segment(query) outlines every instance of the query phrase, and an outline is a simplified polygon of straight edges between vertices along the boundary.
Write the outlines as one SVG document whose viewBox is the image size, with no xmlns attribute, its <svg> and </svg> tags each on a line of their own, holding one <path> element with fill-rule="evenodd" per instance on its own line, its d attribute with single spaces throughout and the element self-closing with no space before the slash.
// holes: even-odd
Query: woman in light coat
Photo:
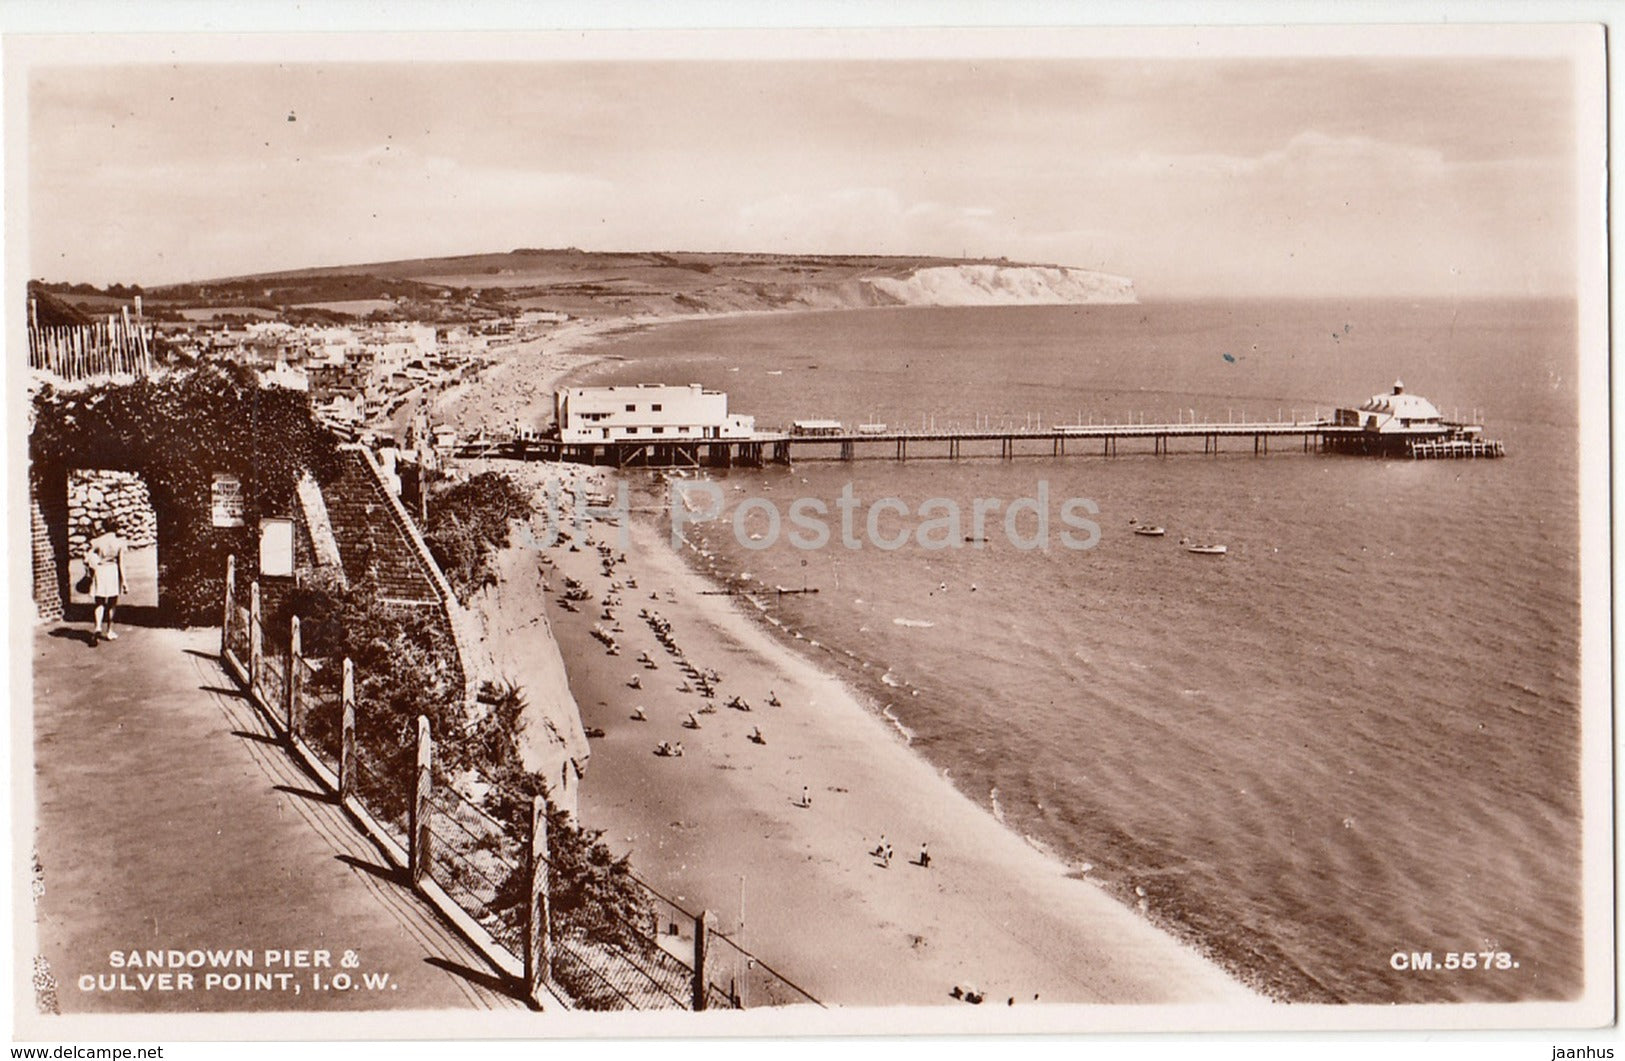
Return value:
<svg viewBox="0 0 1625 1061">
<path fill-rule="evenodd" d="M 92 644 L 97 644 L 102 636 L 112 641 L 118 637 L 112 626 L 114 613 L 120 594 L 128 592 L 123 566 L 125 546 L 111 521 L 103 519 L 96 522 L 96 534 L 87 547 L 84 559 L 91 582 L 91 594 L 94 600 L 94 626 Z"/>
</svg>

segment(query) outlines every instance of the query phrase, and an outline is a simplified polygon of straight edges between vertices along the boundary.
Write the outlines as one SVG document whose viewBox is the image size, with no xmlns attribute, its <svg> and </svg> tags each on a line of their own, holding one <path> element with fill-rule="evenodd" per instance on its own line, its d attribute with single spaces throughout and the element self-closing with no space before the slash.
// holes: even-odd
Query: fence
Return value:
<svg viewBox="0 0 1625 1061">
<path fill-rule="evenodd" d="M 30 326 L 28 330 L 30 367 L 49 372 L 64 380 L 70 381 L 110 376 L 147 376 L 153 368 L 149 344 L 150 327 L 133 324 L 125 310 L 120 316 L 86 325 Z"/>
<path fill-rule="evenodd" d="M 293 617 L 285 634 L 267 629 L 257 580 L 243 594 L 237 585 L 235 556 L 226 569 L 220 652 L 280 734 L 397 863 L 418 890 L 445 913 L 538 1007 L 544 995 L 560 989 L 583 1009 L 707 1009 L 820 1002 L 718 930 L 714 914 L 690 912 L 634 876 L 616 901 L 594 902 L 589 888 L 574 884 L 582 873 L 549 847 L 544 798 L 520 801 L 465 777 L 462 787 L 485 789 L 481 798 L 470 797 L 436 761 L 428 719 L 419 716 L 412 742 L 389 748 L 358 737 L 356 678 L 351 662 L 306 658 L 298 618 Z M 529 805 L 528 828 L 516 831 L 485 808 L 506 802 L 509 807 Z M 555 911 L 555 892 L 571 906 Z"/>
</svg>

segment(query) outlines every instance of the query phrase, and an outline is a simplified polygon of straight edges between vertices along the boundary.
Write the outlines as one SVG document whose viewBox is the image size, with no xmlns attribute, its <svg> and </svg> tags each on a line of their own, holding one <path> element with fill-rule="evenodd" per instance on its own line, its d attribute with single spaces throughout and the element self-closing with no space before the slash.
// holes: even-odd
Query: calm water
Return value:
<svg viewBox="0 0 1625 1061">
<path fill-rule="evenodd" d="M 935 426 L 1114 419 L 1263 418 L 1358 402 L 1399 377 L 1449 414 L 1480 407 L 1511 455 L 1502 462 L 1406 462 L 1279 452 L 1258 460 L 1244 441 L 1222 456 L 1083 456 L 798 463 L 794 469 L 735 470 L 720 477 L 729 501 L 818 497 L 830 506 L 833 543 L 820 550 L 745 548 L 722 522 L 695 533 L 696 562 L 757 583 L 819 587 L 819 595 L 763 599 L 764 617 L 801 636 L 804 649 L 847 674 L 953 782 L 1022 833 L 1133 902 L 1141 887 L 1151 916 L 1292 999 L 1364 1002 L 1565 998 L 1581 988 L 1575 308 L 1570 303 L 1256 303 L 887 310 L 683 324 L 621 340 L 592 382 L 697 382 L 729 391 L 732 407 L 771 427 L 805 416 Z M 1041 480 L 1049 492 L 1051 549 L 1017 550 L 994 515 L 983 548 L 844 549 L 833 501 L 846 483 L 864 507 L 878 497 L 953 499 L 968 517 L 973 498 L 1036 497 Z M 1468 974 L 1395 972 L 1393 951 L 1510 950 L 1518 968 Z M 1072 496 L 1097 503 L 1100 544 L 1084 552 L 1060 547 L 1059 502 Z M 1176 545 L 1181 534 L 1230 546 L 1223 560 L 1190 555 Z M 1131 517 L 1167 526 L 1164 540 L 1133 537 Z M 761 511 L 746 530 L 767 533 Z"/>
</svg>

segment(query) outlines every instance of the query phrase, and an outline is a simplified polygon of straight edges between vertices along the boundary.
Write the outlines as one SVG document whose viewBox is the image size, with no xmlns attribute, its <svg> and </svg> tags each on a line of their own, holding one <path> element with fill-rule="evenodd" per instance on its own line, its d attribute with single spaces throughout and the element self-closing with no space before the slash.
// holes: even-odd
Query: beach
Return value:
<svg viewBox="0 0 1625 1061">
<path fill-rule="evenodd" d="M 518 659 L 523 645 L 552 632 L 583 727 L 596 733 L 578 794 L 580 824 L 595 831 L 647 881 L 691 911 L 711 910 L 723 932 L 822 1002 L 847 1005 L 962 1004 L 965 993 L 1005 1006 L 1039 1003 L 1261 1003 L 1263 999 L 1089 880 L 1086 866 L 1068 865 L 1038 850 L 963 795 L 854 690 L 817 666 L 683 561 L 657 512 L 626 520 L 589 518 L 572 534 L 570 504 L 591 495 L 615 496 L 616 472 L 572 466 L 484 460 L 468 468 L 501 470 L 530 491 L 541 513 L 498 559 L 499 585 L 475 606 L 483 613 L 500 659 Z M 562 327 L 547 347 L 483 373 L 457 405 L 511 420 L 509 402 L 550 392 L 567 373 L 591 362 L 590 344 L 625 321 Z M 552 651 L 524 669 L 547 688 L 532 698 L 522 741 L 533 755 L 561 725 Z M 566 504 L 560 518 L 569 540 L 552 541 L 545 502 L 549 483 Z M 720 676 L 714 699 L 706 699 L 679 666 L 682 661 Z M 569 610 L 561 604 L 567 578 L 592 596 Z M 683 745 L 682 756 L 657 755 L 660 743 Z M 594 630 L 616 641 L 611 655 Z M 674 653 L 655 635 L 667 629 Z M 751 710 L 726 706 L 737 695 Z"/>
<path fill-rule="evenodd" d="M 713 320 L 752 315 L 768 311 L 737 310 L 671 314 L 637 314 L 623 317 L 579 318 L 562 323 L 542 336 L 499 347 L 492 352 L 494 363 L 469 380 L 463 381 L 434 396 L 429 410 L 435 422 L 454 424 L 462 434 L 473 436 L 483 433 L 496 437 L 510 435 L 516 427 L 534 431 L 551 415 L 554 389 L 568 377 L 590 366 L 602 356 L 591 349 L 609 338 L 681 321 Z"/>
<path fill-rule="evenodd" d="M 504 607 L 545 609 L 586 728 L 600 730 L 580 792 L 580 818 L 618 854 L 630 854 L 635 871 L 691 911 L 714 911 L 721 929 L 823 1002 L 846 1005 L 953 1003 L 956 987 L 1002 1005 L 1039 1002 L 1190 1003 L 1261 1001 L 1258 997 L 1086 879 L 1087 874 L 1042 854 L 966 798 L 853 692 L 762 627 L 681 560 L 657 526 L 636 517 L 627 525 L 596 520 L 554 546 L 516 545 L 502 559 Z M 575 488 L 614 493 L 611 472 L 564 469 Z M 698 670 L 720 674 L 715 699 L 706 700 L 679 666 L 678 653 Z M 536 491 L 561 470 L 541 463 L 505 469 Z M 570 611 L 559 605 L 568 578 L 592 594 Z M 656 755 L 659 743 L 683 744 L 682 756 Z M 614 628 L 615 655 L 593 634 Z M 656 637 L 657 624 L 668 630 L 674 653 Z M 750 705 L 749 712 L 726 706 L 737 695 Z M 891 860 L 872 854 L 889 843 Z"/>
</svg>

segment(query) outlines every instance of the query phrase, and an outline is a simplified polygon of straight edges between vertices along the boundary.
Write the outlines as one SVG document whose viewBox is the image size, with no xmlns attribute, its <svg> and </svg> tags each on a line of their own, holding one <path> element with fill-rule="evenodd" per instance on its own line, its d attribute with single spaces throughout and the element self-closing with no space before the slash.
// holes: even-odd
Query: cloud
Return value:
<svg viewBox="0 0 1625 1061">
<path fill-rule="evenodd" d="M 450 64 L 92 66 L 39 74 L 29 84 L 29 221 L 38 269 L 60 279 L 143 282 L 540 244 L 616 249 L 672 248 L 999 256 L 1127 273 L 1149 292 L 1431 290 L 1463 262 L 1500 289 L 1524 289 L 1523 277 L 1572 271 L 1576 199 L 1567 67 L 1495 63 L 1245 61 L 1222 63 L 1099 62 Z"/>
</svg>

